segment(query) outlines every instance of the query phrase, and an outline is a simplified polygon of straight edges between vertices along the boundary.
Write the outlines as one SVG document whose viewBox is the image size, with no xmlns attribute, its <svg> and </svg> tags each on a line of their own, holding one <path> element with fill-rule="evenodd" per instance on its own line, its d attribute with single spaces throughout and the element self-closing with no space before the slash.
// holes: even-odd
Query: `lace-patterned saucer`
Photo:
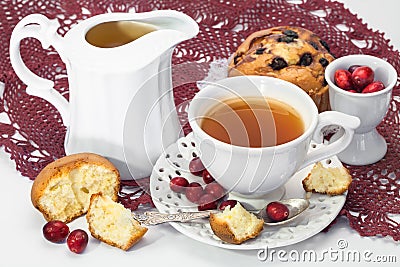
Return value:
<svg viewBox="0 0 400 267">
<path fill-rule="evenodd" d="M 346 199 L 345 195 L 333 196 L 318 194 L 312 194 L 309 209 L 292 222 L 282 226 L 265 226 L 263 231 L 257 238 L 249 240 L 239 245 L 228 244 L 222 241 L 213 234 L 207 219 L 202 219 L 186 223 L 170 223 L 176 230 L 193 239 L 210 245 L 229 249 L 246 250 L 278 247 L 286 246 L 297 243 L 309 238 L 318 233 L 328 226 L 336 217 L 342 208 Z M 190 160 L 198 155 L 199 153 L 196 147 L 196 143 L 191 134 L 187 136 L 179 139 L 176 143 L 169 146 L 156 162 L 150 177 L 150 190 L 155 206 L 160 212 L 169 213 L 173 213 L 181 211 L 197 211 L 196 205 L 187 200 L 184 194 L 175 193 L 170 190 L 169 186 L 169 182 L 172 177 L 179 176 L 185 177 L 191 182 L 197 181 L 203 183 L 201 178 L 191 174 L 188 167 Z M 309 166 L 298 172 L 291 178 L 285 186 L 285 194 L 283 198 L 303 198 L 305 195 L 301 182 L 307 175 L 313 166 Z M 335 155 L 329 159 L 322 162 L 323 165 L 333 167 L 343 166 Z M 309 149 L 313 149 L 318 145 L 312 144 Z"/>
</svg>

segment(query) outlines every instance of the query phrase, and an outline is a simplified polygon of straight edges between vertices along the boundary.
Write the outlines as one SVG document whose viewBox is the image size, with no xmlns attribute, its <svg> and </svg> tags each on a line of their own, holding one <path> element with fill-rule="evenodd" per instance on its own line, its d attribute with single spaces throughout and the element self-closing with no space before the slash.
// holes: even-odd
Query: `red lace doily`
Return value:
<svg viewBox="0 0 400 267">
<path fill-rule="evenodd" d="M 105 0 L 99 1 L 91 0 L 61 1 L 31 0 L 12 4 L 2 0 L 0 18 L 1 41 L 0 80 L 5 84 L 4 93 L 0 86 L 0 144 L 15 162 L 18 170 L 23 175 L 33 179 L 44 166 L 65 154 L 63 146 L 65 131 L 60 115 L 54 107 L 42 99 L 27 95 L 25 91 L 25 86 L 16 76 L 11 67 L 8 52 L 9 38 L 16 23 L 25 16 L 32 13 L 41 13 L 51 18 L 57 18 L 61 25 L 58 31 L 62 36 L 74 25 L 81 20 L 94 15 L 106 12 L 142 12 L 157 9 L 173 9 L 181 11 L 192 17 L 199 23 L 200 29 L 198 36 L 179 45 L 175 50 L 173 58 L 173 65 L 188 62 L 198 62 L 198 68 L 189 73 L 184 74 L 174 71 L 173 76 L 175 83 L 183 79 L 180 75 L 194 75 L 200 79 L 206 75 L 209 63 L 220 58 L 228 58 L 242 41 L 251 33 L 258 30 L 280 25 L 296 25 L 312 30 L 329 44 L 334 55 L 338 57 L 349 54 L 369 54 L 388 60 L 400 74 L 400 54 L 390 45 L 381 32 L 373 31 L 340 3 L 323 0 L 309 0 L 305 1 L 281 0 L 264 1 L 258 0 L 236 1 L 210 0 L 206 1 L 176 0 L 159 1 L 155 0 Z M 348 192 L 347 201 L 342 212 L 349 220 L 350 225 L 364 236 L 391 236 L 395 241 L 400 240 L 399 224 L 393 217 L 400 214 L 400 164 L 396 156 L 400 153 L 399 129 L 399 85 L 395 86 L 389 112 L 378 129 L 388 142 L 388 152 L 385 158 L 376 164 L 358 167 L 348 166 L 354 179 Z M 37 40 L 27 39 L 21 45 L 21 53 L 28 67 L 40 76 L 56 81 L 56 88 L 68 99 L 68 85 L 65 66 L 54 50 L 44 51 Z M 140 190 L 132 193 L 126 193 L 123 189 L 140 186 L 133 181 L 124 185 L 120 196 L 120 201 L 134 210 L 141 204 L 151 203 L 151 199 Z M 195 83 L 185 83 L 174 88 L 175 100 L 177 105 L 191 99 L 197 91 Z M 184 122 L 185 115 L 181 108 L 179 112 Z"/>
</svg>

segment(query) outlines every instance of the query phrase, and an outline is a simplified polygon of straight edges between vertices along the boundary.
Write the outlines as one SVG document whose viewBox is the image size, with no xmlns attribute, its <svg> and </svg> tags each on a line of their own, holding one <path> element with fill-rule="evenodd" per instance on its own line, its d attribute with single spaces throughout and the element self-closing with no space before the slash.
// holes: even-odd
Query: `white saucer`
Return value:
<svg viewBox="0 0 400 267">
<path fill-rule="evenodd" d="M 200 220 L 187 223 L 170 223 L 174 228 L 188 237 L 210 245 L 229 249 L 244 250 L 258 249 L 280 247 L 294 244 L 309 238 L 318 233 L 328 226 L 336 217 L 342 208 L 346 199 L 346 195 L 332 196 L 317 194 L 312 194 L 309 209 L 292 222 L 282 226 L 265 226 L 263 231 L 257 238 L 249 240 L 239 245 L 230 244 L 222 241 L 213 234 L 207 219 Z M 150 177 L 150 192 L 153 198 L 153 202 L 158 210 L 165 213 L 173 213 L 181 211 L 197 211 L 196 205 L 187 200 L 184 194 L 178 194 L 171 191 L 169 187 L 169 182 L 172 177 L 179 176 L 187 178 L 189 182 L 198 181 L 203 184 L 201 177 L 195 176 L 189 172 L 188 167 L 190 160 L 198 155 L 195 141 L 190 133 L 187 137 L 180 138 L 176 143 L 167 148 L 157 161 Z M 302 198 L 306 195 L 301 182 L 307 175 L 313 166 L 308 166 L 294 175 L 285 186 L 285 193 L 284 198 Z M 326 166 L 334 167 L 343 166 L 336 156 L 322 162 Z"/>
</svg>

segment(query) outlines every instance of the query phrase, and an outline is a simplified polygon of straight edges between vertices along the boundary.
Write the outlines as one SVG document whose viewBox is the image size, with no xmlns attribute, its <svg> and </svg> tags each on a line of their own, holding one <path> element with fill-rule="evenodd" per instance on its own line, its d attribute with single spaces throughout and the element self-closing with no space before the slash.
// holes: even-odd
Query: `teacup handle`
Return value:
<svg viewBox="0 0 400 267">
<path fill-rule="evenodd" d="M 322 129 L 327 126 L 334 125 L 341 126 L 344 130 L 344 134 L 337 140 L 327 145 L 319 147 L 320 148 L 308 152 L 305 159 L 299 169 L 301 169 L 309 165 L 335 155 L 339 153 L 345 149 L 349 145 L 352 140 L 354 134 L 354 130 L 358 128 L 360 124 L 360 119 L 357 117 L 345 114 L 340 112 L 334 111 L 327 111 L 319 114 L 319 121 L 317 126 L 314 132 L 313 137 L 314 141 L 322 144 L 323 136 Z"/>
<path fill-rule="evenodd" d="M 43 48 L 46 49 L 52 46 L 57 50 L 64 63 L 63 55 L 59 52 L 64 51 L 62 43 L 62 39 L 57 33 L 57 31 L 59 24 L 56 19 L 50 21 L 46 16 L 39 14 L 32 14 L 23 18 L 15 27 L 11 35 L 9 53 L 10 51 L 10 61 L 13 68 L 20 79 L 27 85 L 26 92 L 31 95 L 40 97 L 46 100 L 56 107 L 60 113 L 64 124 L 66 127 L 69 122 L 68 101 L 59 93 L 54 88 L 54 82 L 47 79 L 41 78 L 28 69 L 21 58 L 20 49 L 20 44 L 21 40 L 28 37 L 32 37 L 38 39 L 41 43 Z"/>
</svg>

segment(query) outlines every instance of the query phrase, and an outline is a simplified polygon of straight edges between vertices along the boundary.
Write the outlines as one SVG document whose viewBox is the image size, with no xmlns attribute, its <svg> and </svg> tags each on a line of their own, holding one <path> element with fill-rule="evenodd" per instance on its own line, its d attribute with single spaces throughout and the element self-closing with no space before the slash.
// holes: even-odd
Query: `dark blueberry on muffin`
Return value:
<svg viewBox="0 0 400 267">
<path fill-rule="evenodd" d="M 298 38 L 299 37 L 297 33 L 298 32 L 296 32 L 292 30 L 286 30 L 282 32 L 284 33 L 283 34 L 289 37 L 296 38 Z"/>
<path fill-rule="evenodd" d="M 324 58 L 320 58 L 320 60 L 319 61 L 322 66 L 325 67 L 329 64 L 329 61 L 328 60 Z"/>
<path fill-rule="evenodd" d="M 330 52 L 330 48 L 326 41 L 325 41 L 321 39 L 320 42 L 323 47 L 329 52 Z"/>
<path fill-rule="evenodd" d="M 320 50 L 319 49 L 318 45 L 314 42 L 310 42 L 310 45 L 316 49 L 316 50 Z"/>
<path fill-rule="evenodd" d="M 280 57 L 278 57 L 273 59 L 271 64 L 270 65 L 273 70 L 279 70 L 284 68 L 288 66 L 287 62 L 282 58 Z"/>
<path fill-rule="evenodd" d="M 309 66 L 312 62 L 312 57 L 311 53 L 304 53 L 301 57 L 299 62 L 300 66 Z"/>
<path fill-rule="evenodd" d="M 278 42 L 284 42 L 289 43 L 294 41 L 294 38 L 289 36 L 283 36 L 278 38 Z"/>
<path fill-rule="evenodd" d="M 263 52 L 267 49 L 265 48 L 258 48 L 255 53 L 255 54 L 259 55 L 264 53 Z"/>
</svg>

